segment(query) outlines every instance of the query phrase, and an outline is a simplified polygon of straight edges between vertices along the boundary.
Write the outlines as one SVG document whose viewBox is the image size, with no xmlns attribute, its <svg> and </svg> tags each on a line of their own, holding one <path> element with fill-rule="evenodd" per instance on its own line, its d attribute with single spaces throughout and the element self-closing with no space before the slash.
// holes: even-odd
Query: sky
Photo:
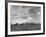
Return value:
<svg viewBox="0 0 46 37">
<path fill-rule="evenodd" d="M 31 22 L 36 23 L 40 23 L 41 21 L 41 8 L 40 7 L 32 6 L 21 6 L 11 5 L 10 8 L 10 14 L 11 24 L 19 23 L 19 24 L 28 22 L 29 24 Z"/>
</svg>

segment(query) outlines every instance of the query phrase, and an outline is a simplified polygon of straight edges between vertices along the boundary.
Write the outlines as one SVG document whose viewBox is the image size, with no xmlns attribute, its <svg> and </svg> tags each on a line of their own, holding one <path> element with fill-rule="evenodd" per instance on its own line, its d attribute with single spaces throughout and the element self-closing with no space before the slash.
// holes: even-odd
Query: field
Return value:
<svg viewBox="0 0 46 37">
<path fill-rule="evenodd" d="M 41 28 L 41 24 L 29 23 L 27 23 L 23 24 L 23 23 L 19 25 L 20 24 L 15 23 L 17 24 L 11 25 L 11 31 L 23 31 L 34 30 L 40 30 Z"/>
</svg>

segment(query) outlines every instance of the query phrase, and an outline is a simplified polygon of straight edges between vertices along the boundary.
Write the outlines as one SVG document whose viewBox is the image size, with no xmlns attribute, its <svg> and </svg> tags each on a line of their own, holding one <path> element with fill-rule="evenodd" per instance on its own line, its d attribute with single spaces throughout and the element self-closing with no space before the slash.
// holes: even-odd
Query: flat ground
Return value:
<svg viewBox="0 0 46 37">
<path fill-rule="evenodd" d="M 41 28 L 41 24 L 37 24 L 29 23 L 31 24 L 25 23 L 27 24 L 19 24 L 21 25 L 17 24 L 11 25 L 11 31 L 23 31 L 34 30 L 40 30 Z"/>
</svg>

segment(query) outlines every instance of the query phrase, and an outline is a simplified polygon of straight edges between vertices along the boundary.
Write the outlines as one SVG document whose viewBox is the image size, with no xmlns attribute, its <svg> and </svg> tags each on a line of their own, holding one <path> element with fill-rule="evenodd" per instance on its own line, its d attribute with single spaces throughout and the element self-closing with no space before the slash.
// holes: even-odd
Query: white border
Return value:
<svg viewBox="0 0 46 37">
<path fill-rule="evenodd" d="M 8 35 L 12 35 L 16 34 L 14 35 L 19 34 L 26 34 L 31 33 L 29 34 L 36 33 L 43 33 L 43 5 L 41 4 L 31 4 L 19 3 L 8 3 Z M 40 6 L 41 8 L 41 30 L 38 30 L 34 31 L 36 30 L 32 31 L 17 31 L 11 32 L 10 29 L 10 5 L 14 5 L 25 6 Z"/>
</svg>

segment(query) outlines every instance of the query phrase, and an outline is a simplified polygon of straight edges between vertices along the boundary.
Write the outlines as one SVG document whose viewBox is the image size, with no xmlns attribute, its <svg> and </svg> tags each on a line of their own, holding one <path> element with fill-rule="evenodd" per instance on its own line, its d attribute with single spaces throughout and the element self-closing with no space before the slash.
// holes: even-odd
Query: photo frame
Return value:
<svg viewBox="0 0 46 37">
<path fill-rule="evenodd" d="M 7 4 L 5 4 L 5 34 L 6 36 L 25 36 L 25 35 L 41 35 L 41 34 L 45 34 L 45 3 L 44 2 L 27 2 L 27 1 L 8 1 Z M 20 19 L 18 20 L 18 16 L 20 18 L 20 15 L 22 19 Z M 24 15 L 25 13 L 26 15 Z M 16 14 L 18 14 L 16 15 Z M 27 13 L 27 14 L 26 13 Z M 17 16 L 17 17 L 16 16 Z M 23 17 L 22 16 L 23 16 Z M 27 17 L 26 17 L 27 16 Z M 25 19 L 26 18 L 26 19 Z M 23 20 L 24 19 L 24 20 Z"/>
</svg>

